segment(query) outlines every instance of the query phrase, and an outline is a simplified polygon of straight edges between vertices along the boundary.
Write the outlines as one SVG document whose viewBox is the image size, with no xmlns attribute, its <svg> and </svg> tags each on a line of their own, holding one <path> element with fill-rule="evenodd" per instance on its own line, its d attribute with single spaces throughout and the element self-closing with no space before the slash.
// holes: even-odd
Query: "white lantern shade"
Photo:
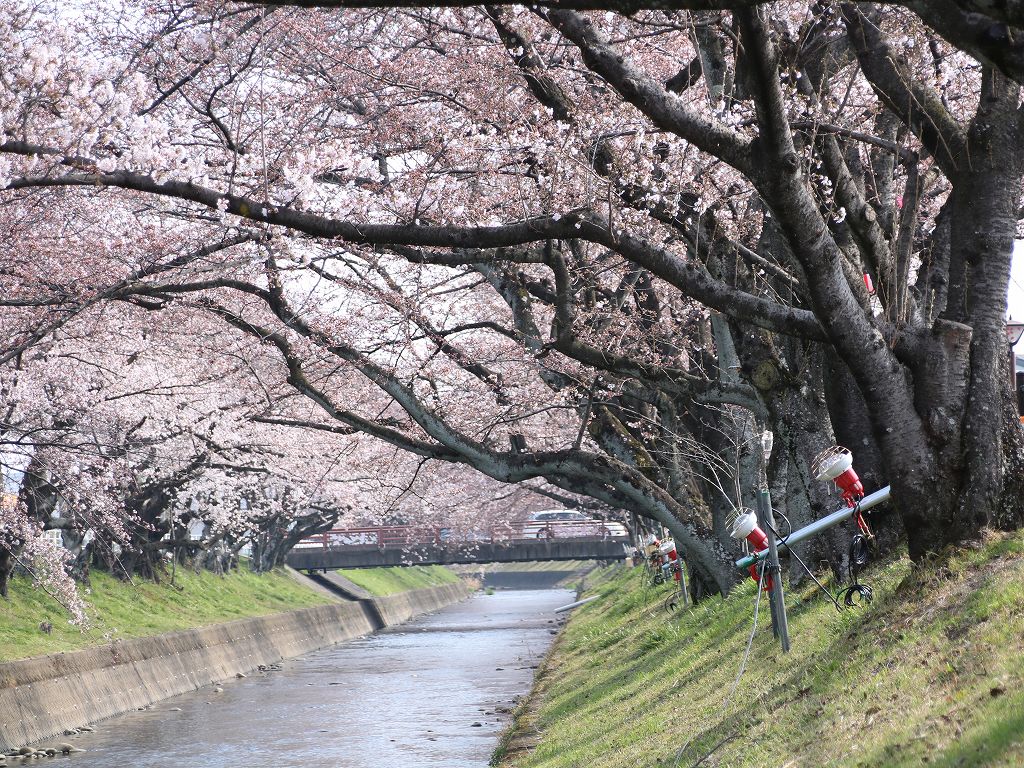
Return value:
<svg viewBox="0 0 1024 768">
<path fill-rule="evenodd" d="M 814 462 L 817 466 L 816 479 L 822 482 L 833 481 L 852 467 L 853 460 L 851 452 L 841 447 L 837 447 L 820 455 Z"/>
<path fill-rule="evenodd" d="M 731 537 L 738 540 L 746 538 L 757 526 L 757 519 L 755 514 L 751 511 L 747 510 L 746 512 L 740 512 L 732 523 L 729 533 Z"/>
</svg>

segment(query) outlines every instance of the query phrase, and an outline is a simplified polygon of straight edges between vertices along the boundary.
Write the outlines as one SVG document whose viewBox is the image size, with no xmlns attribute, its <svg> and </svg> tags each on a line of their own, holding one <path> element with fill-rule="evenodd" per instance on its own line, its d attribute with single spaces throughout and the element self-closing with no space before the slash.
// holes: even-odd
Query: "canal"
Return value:
<svg viewBox="0 0 1024 768">
<path fill-rule="evenodd" d="M 200 765 L 209 768 L 266 768 L 283 766 L 337 768 L 480 768 L 486 765 L 516 698 L 528 693 L 536 665 L 553 640 L 554 608 L 572 601 L 573 593 L 563 589 L 480 593 L 462 603 L 383 632 L 280 663 L 281 670 L 258 672 L 160 702 L 151 708 L 96 723 L 96 731 L 48 741 L 66 740 L 87 751 L 70 756 L 70 761 L 92 768 L 134 768 Z"/>
</svg>

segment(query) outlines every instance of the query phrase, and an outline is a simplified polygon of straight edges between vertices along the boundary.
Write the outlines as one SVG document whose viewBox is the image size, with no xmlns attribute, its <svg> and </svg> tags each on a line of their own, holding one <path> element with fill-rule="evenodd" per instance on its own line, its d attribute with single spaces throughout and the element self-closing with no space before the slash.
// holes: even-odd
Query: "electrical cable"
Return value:
<svg viewBox="0 0 1024 768">
<path fill-rule="evenodd" d="M 722 706 L 722 711 L 726 710 L 745 670 L 758 624 L 759 606 L 763 590 L 761 584 L 768 561 L 763 559 L 760 563 L 760 570 L 758 578 L 752 630 L 747 642 L 745 650 L 738 673 Z M 692 736 L 677 752 L 673 768 L 679 768 L 680 763 L 683 753 L 693 740 Z"/>
<path fill-rule="evenodd" d="M 793 527 L 791 522 L 787 516 L 782 512 L 773 507 L 772 510 L 773 515 L 777 515 L 783 519 L 790 530 L 785 537 L 780 537 L 776 535 L 779 544 L 788 546 L 788 538 L 793 534 Z"/>
<path fill-rule="evenodd" d="M 859 583 L 858 578 L 859 571 L 866 566 L 870 558 L 870 541 L 873 537 L 862 517 L 857 524 L 864 533 L 857 533 L 851 541 L 849 553 L 849 572 L 853 584 L 834 595 L 823 585 L 793 549 L 788 549 L 789 553 L 793 556 L 822 592 L 826 594 L 840 612 L 846 607 L 856 607 L 859 602 L 866 603 L 873 599 L 873 589 L 868 585 Z M 773 526 L 768 526 L 782 544 L 785 540 Z M 855 515 L 859 515 L 859 505 Z M 793 532 L 790 524 L 790 535 Z M 838 601 L 843 599 L 843 605 Z"/>
<path fill-rule="evenodd" d="M 757 585 L 757 595 L 755 601 L 755 608 L 753 622 L 753 627 L 749 638 L 746 647 L 739 671 L 734 681 L 729 693 L 724 702 L 723 707 L 727 706 L 738 685 L 740 678 L 741 678 L 748 660 L 754 637 L 756 633 L 761 594 L 764 590 L 762 586 L 764 573 L 767 565 L 767 560 L 763 560 L 759 571 Z"/>
<path fill-rule="evenodd" d="M 821 583 L 810 569 L 793 549 L 789 547 L 788 551 L 798 562 L 823 593 L 826 594 L 840 612 L 843 610 L 842 606 L 831 592 Z M 769 526 L 774 534 L 778 537 L 778 533 L 773 526 Z"/>
<path fill-rule="evenodd" d="M 851 541 L 849 551 L 849 571 L 852 584 L 840 593 L 846 607 L 855 607 L 859 602 L 870 603 L 874 595 L 871 587 L 865 584 L 861 584 L 858 579 L 859 571 L 866 566 L 870 558 L 869 537 L 858 532 Z M 859 597 L 859 601 L 854 599 L 855 595 Z"/>
</svg>

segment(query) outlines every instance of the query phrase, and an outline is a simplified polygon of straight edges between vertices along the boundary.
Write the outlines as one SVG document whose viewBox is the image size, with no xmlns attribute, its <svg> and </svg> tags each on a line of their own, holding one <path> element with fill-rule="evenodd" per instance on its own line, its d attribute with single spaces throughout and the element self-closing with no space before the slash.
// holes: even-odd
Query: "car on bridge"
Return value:
<svg viewBox="0 0 1024 768">
<path fill-rule="evenodd" d="M 577 511 L 561 509 L 540 511 L 531 514 L 524 525 L 521 534 L 524 539 L 544 539 L 578 537 L 615 538 L 628 538 L 628 531 L 621 523 L 593 518 Z"/>
</svg>

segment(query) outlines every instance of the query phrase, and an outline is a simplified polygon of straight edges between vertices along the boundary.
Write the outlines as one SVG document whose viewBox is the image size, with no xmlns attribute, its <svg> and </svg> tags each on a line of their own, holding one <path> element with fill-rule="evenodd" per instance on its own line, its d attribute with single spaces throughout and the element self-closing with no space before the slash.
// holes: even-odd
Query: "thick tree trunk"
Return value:
<svg viewBox="0 0 1024 768">
<path fill-rule="evenodd" d="M 889 484 L 889 474 L 872 430 L 869 408 L 845 364 L 832 353 L 827 358 L 824 389 L 831 419 L 838 444 L 847 447 L 853 452 L 855 468 L 867 492 L 872 492 Z M 887 552 L 903 545 L 904 529 L 901 517 L 894 504 L 886 504 L 876 508 L 866 515 L 875 538 L 878 552 Z"/>
<path fill-rule="evenodd" d="M 251 569 L 259 574 L 284 565 L 286 556 L 296 544 L 305 538 L 330 530 L 336 523 L 342 510 L 321 509 L 314 511 L 309 511 L 305 514 L 287 515 L 275 514 L 261 522 L 258 533 L 253 536 L 250 564 Z"/>
<path fill-rule="evenodd" d="M 739 345 L 744 371 L 758 389 L 766 408 L 770 428 L 774 435 L 774 446 L 769 468 L 769 479 L 774 481 L 774 475 L 784 473 L 787 482 L 774 484 L 783 494 L 773 494 L 773 505 L 785 515 L 792 530 L 796 530 L 833 511 L 839 504 L 839 498 L 831 493 L 828 485 L 817 481 L 811 471 L 811 463 L 816 455 L 836 442 L 823 393 L 824 384 L 824 349 L 818 344 L 808 344 L 773 338 L 752 328 L 746 330 Z M 828 562 L 837 576 L 844 577 L 848 536 L 843 530 L 835 529 L 796 545 L 794 552 L 807 563 Z M 790 573 L 798 579 L 803 575 L 803 570 L 794 558 Z"/>
<path fill-rule="evenodd" d="M 0 595 L 4 598 L 8 598 L 10 576 L 11 576 L 14 570 L 14 558 L 12 552 L 4 546 L 0 546 Z"/>
<path fill-rule="evenodd" d="M 62 543 L 65 549 L 71 554 L 72 558 L 69 568 L 70 575 L 78 582 L 88 584 L 90 564 L 92 557 L 92 541 L 86 542 L 84 533 L 76 528 L 63 528 L 61 531 Z"/>
<path fill-rule="evenodd" d="M 222 539 L 218 538 L 216 541 L 210 542 L 199 551 L 194 559 L 194 567 L 196 571 L 205 570 L 220 576 L 227 574 L 236 563 L 234 550 Z"/>
<path fill-rule="evenodd" d="M 936 322 L 930 358 L 915 373 L 915 402 L 924 419 L 934 457 L 934 473 L 920 477 L 900 471 L 894 483 L 906 521 L 910 554 L 916 558 L 949 544 L 973 538 L 985 527 L 1006 519 L 1020 519 L 1022 499 L 1006 493 L 1013 456 L 1003 444 L 1006 437 L 1020 446 L 1012 429 L 1004 329 L 1006 298 L 1021 189 L 1022 153 L 1018 108 L 1019 86 L 989 70 L 984 73 L 979 110 L 968 131 L 969 157 L 959 158 L 960 168 L 951 178 L 953 185 L 949 247 L 954 255 L 949 296 L 943 319 Z"/>
<path fill-rule="evenodd" d="M 1006 422 L 1012 419 L 1005 394 L 1009 386 L 1006 373 L 1007 345 L 1004 329 L 1005 293 L 1009 278 L 1020 190 L 1019 177 L 1008 178 L 994 173 L 980 174 L 970 173 L 960 183 L 956 202 L 963 201 L 963 210 L 955 213 L 953 228 L 953 246 L 963 248 L 969 265 L 971 287 L 966 305 L 973 331 L 970 350 L 969 380 L 963 432 L 966 477 L 958 497 L 959 505 L 954 534 L 958 539 L 970 536 L 983 526 L 994 523 L 1000 516 L 999 504 L 1007 468 L 1003 451 L 1003 437 Z"/>
<path fill-rule="evenodd" d="M 1008 403 L 1004 404 L 1004 411 L 1009 411 L 1009 416 L 1004 422 L 1002 447 L 1003 477 L 1002 495 L 998 503 L 997 514 L 993 524 L 1002 530 L 1016 530 L 1024 525 L 1024 423 L 1017 418 L 1016 399 L 1012 394 Z"/>
<path fill-rule="evenodd" d="M 269 524 L 264 524 L 258 534 L 253 537 L 252 542 L 250 561 L 250 568 L 257 573 L 264 573 L 273 570 L 283 559 L 292 546 L 286 546 L 287 537 L 286 532 L 276 519 Z"/>
</svg>

